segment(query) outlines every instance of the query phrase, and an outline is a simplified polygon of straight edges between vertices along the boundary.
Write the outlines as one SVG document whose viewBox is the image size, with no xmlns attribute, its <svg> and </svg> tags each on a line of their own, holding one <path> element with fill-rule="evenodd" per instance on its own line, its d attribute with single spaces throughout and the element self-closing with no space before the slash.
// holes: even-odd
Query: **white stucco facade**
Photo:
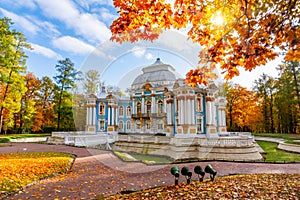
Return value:
<svg viewBox="0 0 300 200">
<path fill-rule="evenodd" d="M 126 98 L 122 98 L 112 93 L 107 92 L 102 87 L 98 95 L 92 94 L 87 98 L 87 108 L 86 131 L 110 133 L 109 132 L 144 134 L 160 134 L 181 137 L 179 136 L 218 137 L 218 133 L 226 132 L 226 112 L 225 114 L 226 100 L 224 97 L 214 97 L 217 90 L 216 84 L 212 83 L 206 87 L 191 87 L 184 83 L 184 79 L 177 79 L 174 73 L 175 69 L 170 65 L 162 63 L 159 58 L 152 64 L 142 69 L 142 74 L 136 77 L 131 84 L 130 97 Z"/>
</svg>

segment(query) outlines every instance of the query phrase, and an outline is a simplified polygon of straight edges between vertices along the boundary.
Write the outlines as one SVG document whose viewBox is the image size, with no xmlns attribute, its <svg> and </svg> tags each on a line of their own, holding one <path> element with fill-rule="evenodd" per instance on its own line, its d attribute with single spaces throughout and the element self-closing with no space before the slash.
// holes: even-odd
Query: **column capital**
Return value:
<svg viewBox="0 0 300 200">
<path fill-rule="evenodd" d="M 166 99 L 167 104 L 169 104 L 173 103 L 173 100 L 172 99 L 168 99 L 167 101 Z"/>
<path fill-rule="evenodd" d="M 211 102 L 215 100 L 215 98 L 213 97 L 206 97 L 206 102 Z"/>
</svg>

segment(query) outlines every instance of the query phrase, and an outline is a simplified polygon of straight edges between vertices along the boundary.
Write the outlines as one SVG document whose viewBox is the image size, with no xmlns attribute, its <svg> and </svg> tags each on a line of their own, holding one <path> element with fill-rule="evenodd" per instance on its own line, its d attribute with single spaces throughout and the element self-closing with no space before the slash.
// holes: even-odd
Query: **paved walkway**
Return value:
<svg viewBox="0 0 300 200">
<path fill-rule="evenodd" d="M 277 143 L 279 144 L 277 148 L 283 150 L 291 152 L 300 153 L 300 145 L 290 144 L 285 143 L 283 139 L 278 138 L 262 137 L 255 136 L 255 140 L 263 141 L 267 141 Z"/>
<path fill-rule="evenodd" d="M 174 165 L 158 165 L 150 166 L 137 162 L 124 162 L 117 158 L 112 152 L 99 150 L 73 147 L 61 145 L 50 145 L 21 143 L 12 143 L 12 146 L 0 147 L 0 153 L 24 152 L 55 151 L 76 154 L 77 158 L 71 171 L 65 175 L 61 175 L 41 181 L 26 188 L 18 194 L 8 199 L 52 199 L 56 198 L 63 199 L 92 199 L 98 194 L 102 194 L 106 196 L 122 191 L 137 190 L 165 185 L 174 184 L 174 179 L 170 173 L 170 168 Z M 300 174 L 300 164 L 277 164 L 255 163 L 221 162 L 198 162 L 196 163 L 175 164 L 180 168 L 186 166 L 192 169 L 198 164 L 204 168 L 207 164 L 211 164 L 217 171 L 219 176 L 234 174 L 280 173 L 295 174 Z M 182 175 L 179 180 L 181 182 L 185 181 Z M 194 174 L 192 179 L 196 180 L 197 178 Z"/>
</svg>

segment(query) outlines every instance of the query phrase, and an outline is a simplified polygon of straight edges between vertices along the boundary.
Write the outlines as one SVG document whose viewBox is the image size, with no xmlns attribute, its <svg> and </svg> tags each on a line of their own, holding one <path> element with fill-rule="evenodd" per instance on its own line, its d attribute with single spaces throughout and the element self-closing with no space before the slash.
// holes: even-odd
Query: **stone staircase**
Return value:
<svg viewBox="0 0 300 200">
<path fill-rule="evenodd" d="M 65 142 L 64 138 L 60 137 L 50 136 L 52 137 L 48 137 L 46 141 L 47 144 L 51 144 L 60 145 L 65 144 Z"/>
</svg>

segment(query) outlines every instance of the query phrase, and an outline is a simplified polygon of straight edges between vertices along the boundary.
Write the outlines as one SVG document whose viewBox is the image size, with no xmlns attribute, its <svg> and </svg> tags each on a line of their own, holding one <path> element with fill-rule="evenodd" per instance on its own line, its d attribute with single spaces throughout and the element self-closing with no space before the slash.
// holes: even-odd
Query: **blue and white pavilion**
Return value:
<svg viewBox="0 0 300 200">
<path fill-rule="evenodd" d="M 130 90 L 130 97 L 126 98 L 115 95 L 111 92 L 106 92 L 105 88 L 101 88 L 99 94 L 92 94 L 87 97 L 87 105 L 86 131 L 98 133 L 118 133 L 151 134 L 162 133 L 171 136 L 190 136 L 217 137 L 218 133 L 222 133 L 226 132 L 226 113 L 225 115 L 226 99 L 223 97 L 214 97 L 217 90 L 216 84 L 212 83 L 207 87 L 191 87 L 184 83 L 184 79 L 177 79 L 175 75 L 175 70 L 170 64 L 165 64 L 158 58 L 153 64 L 143 68 L 142 73 L 133 80 Z"/>
</svg>

